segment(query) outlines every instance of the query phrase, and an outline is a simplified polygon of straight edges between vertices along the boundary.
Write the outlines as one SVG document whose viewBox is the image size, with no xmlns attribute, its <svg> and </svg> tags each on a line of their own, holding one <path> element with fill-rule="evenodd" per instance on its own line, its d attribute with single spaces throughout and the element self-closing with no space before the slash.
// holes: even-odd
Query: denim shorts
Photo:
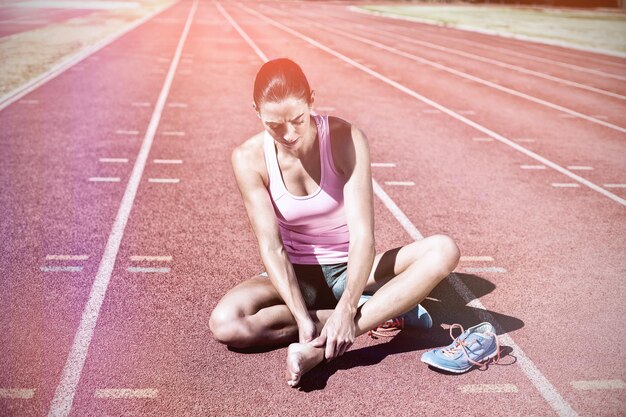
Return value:
<svg viewBox="0 0 626 417">
<path fill-rule="evenodd" d="M 347 272 L 347 263 L 338 263 L 340 264 L 318 265 L 313 265 L 293 264 L 294 269 L 299 285 L 301 291 L 306 304 L 309 309 L 331 309 L 335 308 L 345 289 Z M 266 271 L 259 275 L 267 276 Z"/>
</svg>

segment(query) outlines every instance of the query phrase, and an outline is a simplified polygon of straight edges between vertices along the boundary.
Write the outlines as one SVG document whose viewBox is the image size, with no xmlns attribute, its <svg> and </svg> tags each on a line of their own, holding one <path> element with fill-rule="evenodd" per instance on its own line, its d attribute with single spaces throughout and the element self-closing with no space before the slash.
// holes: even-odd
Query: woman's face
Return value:
<svg viewBox="0 0 626 417">
<path fill-rule="evenodd" d="M 297 149 L 310 130 L 310 106 L 304 99 L 300 98 L 289 97 L 277 102 L 263 102 L 257 110 L 264 127 L 276 141 L 287 149 Z"/>
</svg>

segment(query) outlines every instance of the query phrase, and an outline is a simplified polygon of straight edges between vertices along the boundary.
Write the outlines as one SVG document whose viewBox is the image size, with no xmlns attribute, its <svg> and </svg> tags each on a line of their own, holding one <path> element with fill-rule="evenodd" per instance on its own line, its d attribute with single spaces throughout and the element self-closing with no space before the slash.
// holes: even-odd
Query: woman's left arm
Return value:
<svg viewBox="0 0 626 417">
<path fill-rule="evenodd" d="M 330 360 L 343 354 L 355 340 L 355 319 L 358 301 L 364 289 L 373 264 L 375 252 L 373 204 L 373 196 L 369 149 L 366 136 L 355 126 L 346 125 L 346 134 L 340 135 L 341 141 L 340 163 L 338 168 L 344 173 L 346 180 L 344 188 L 344 205 L 350 237 L 346 283 L 346 287 L 335 309 L 325 324 L 319 337 L 313 341 L 314 346 L 322 347 L 325 343 L 325 359 Z"/>
<path fill-rule="evenodd" d="M 366 137 L 363 132 L 353 125 L 351 131 L 352 142 L 346 147 L 342 163 L 347 180 L 344 189 L 344 204 L 350 237 L 346 286 L 345 290 L 337 306 L 350 312 L 353 318 L 356 314 L 357 304 L 366 284 L 372 267 L 375 255 L 373 195 L 369 147 Z"/>
</svg>

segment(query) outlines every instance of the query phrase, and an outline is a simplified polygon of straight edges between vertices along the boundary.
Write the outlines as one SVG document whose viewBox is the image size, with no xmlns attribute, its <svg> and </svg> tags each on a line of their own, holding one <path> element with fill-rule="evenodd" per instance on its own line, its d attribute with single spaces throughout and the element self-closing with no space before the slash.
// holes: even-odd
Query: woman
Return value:
<svg viewBox="0 0 626 417">
<path fill-rule="evenodd" d="M 435 235 L 375 256 L 372 182 L 368 142 L 362 131 L 342 119 L 311 114 L 314 94 L 299 66 L 288 59 L 277 59 L 263 64 L 255 80 L 253 106 L 265 129 L 233 150 L 232 157 L 233 170 L 254 232 L 258 241 L 260 254 L 267 271 L 237 285 L 224 296 L 211 314 L 210 328 L 217 341 L 239 348 L 290 342 L 287 357 L 287 383 L 296 386 L 304 374 L 325 359 L 330 360 L 342 355 L 358 336 L 403 313 L 417 327 L 431 327 L 430 317 L 419 304 L 443 278 L 455 268 L 459 259 L 459 249 L 452 239 L 443 235 Z M 359 303 L 364 292 L 374 294 L 363 304 Z"/>
</svg>

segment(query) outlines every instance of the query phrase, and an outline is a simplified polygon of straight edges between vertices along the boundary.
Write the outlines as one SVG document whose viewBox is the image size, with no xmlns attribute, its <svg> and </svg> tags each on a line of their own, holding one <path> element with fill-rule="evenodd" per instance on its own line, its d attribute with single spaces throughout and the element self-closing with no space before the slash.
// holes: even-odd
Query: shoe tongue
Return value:
<svg viewBox="0 0 626 417">
<path fill-rule="evenodd" d="M 464 340 L 465 343 L 469 345 L 470 344 L 475 342 L 478 341 L 484 340 L 484 336 L 480 335 L 482 334 L 474 333 L 470 333 Z"/>
</svg>

